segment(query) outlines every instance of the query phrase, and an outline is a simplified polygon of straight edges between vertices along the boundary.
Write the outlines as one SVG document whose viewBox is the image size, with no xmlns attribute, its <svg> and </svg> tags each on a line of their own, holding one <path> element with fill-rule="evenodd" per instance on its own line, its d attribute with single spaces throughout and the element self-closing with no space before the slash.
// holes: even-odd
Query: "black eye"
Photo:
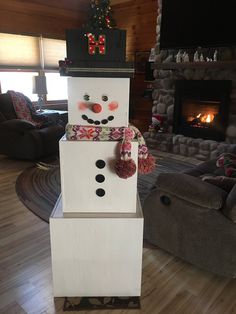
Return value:
<svg viewBox="0 0 236 314">
<path fill-rule="evenodd" d="M 102 98 L 103 101 L 108 101 L 108 96 L 107 95 L 103 95 Z"/>
<path fill-rule="evenodd" d="M 90 98 L 88 94 L 86 94 L 83 96 L 84 100 L 89 101 Z"/>
</svg>

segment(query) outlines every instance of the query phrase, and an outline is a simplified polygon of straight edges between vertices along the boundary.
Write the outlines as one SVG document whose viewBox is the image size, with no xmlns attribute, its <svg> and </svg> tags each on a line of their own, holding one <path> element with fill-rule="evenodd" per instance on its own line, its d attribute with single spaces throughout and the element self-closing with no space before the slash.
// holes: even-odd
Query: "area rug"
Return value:
<svg viewBox="0 0 236 314">
<path fill-rule="evenodd" d="M 24 170 L 17 179 L 16 184 L 16 193 L 23 204 L 36 215 L 48 223 L 51 212 L 61 191 L 60 182 L 60 174 L 59 161 L 52 163 L 38 163 L 35 165 Z M 153 186 L 159 174 L 165 172 L 181 172 L 193 167 L 194 165 L 190 163 L 170 157 L 157 157 L 157 161 L 155 171 L 150 174 L 138 176 L 138 191 L 142 205 L 144 200 Z"/>
<path fill-rule="evenodd" d="M 30 210 L 36 215 L 45 221 L 49 223 L 49 218 L 59 195 L 61 191 L 60 178 L 60 174 L 59 161 L 52 163 L 38 163 L 31 167 L 25 169 L 18 177 L 16 181 L 16 187 L 15 185 L 16 192 L 21 202 Z"/>
</svg>

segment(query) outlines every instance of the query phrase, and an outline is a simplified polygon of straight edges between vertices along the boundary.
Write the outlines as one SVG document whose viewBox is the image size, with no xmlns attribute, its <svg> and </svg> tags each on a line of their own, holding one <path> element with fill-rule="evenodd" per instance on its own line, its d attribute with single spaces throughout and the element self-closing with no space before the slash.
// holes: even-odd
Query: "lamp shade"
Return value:
<svg viewBox="0 0 236 314">
<path fill-rule="evenodd" d="M 44 76 L 34 76 L 33 79 L 33 93 L 35 94 L 42 95 L 46 95 L 47 93 L 46 77 Z"/>
</svg>

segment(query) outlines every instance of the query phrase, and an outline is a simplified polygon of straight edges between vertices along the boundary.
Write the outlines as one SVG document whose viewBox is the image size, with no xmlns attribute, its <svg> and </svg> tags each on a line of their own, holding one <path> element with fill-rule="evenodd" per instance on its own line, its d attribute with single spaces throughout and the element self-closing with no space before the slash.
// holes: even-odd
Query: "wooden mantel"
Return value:
<svg viewBox="0 0 236 314">
<path fill-rule="evenodd" d="M 184 69 L 188 68 L 193 69 L 236 69 L 236 60 L 234 61 L 225 61 L 199 62 L 184 62 L 178 63 L 174 62 L 160 63 L 162 62 L 154 63 L 152 66 L 153 69 L 161 70 L 161 69 L 165 70 Z"/>
</svg>

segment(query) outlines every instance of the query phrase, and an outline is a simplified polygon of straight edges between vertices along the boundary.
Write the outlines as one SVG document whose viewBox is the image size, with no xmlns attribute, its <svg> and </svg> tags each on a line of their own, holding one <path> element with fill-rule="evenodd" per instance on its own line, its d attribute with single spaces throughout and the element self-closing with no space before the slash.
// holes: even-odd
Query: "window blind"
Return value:
<svg viewBox="0 0 236 314">
<path fill-rule="evenodd" d="M 41 69 L 45 68 L 45 70 L 50 69 L 58 69 L 58 61 L 63 60 L 66 56 L 66 44 L 65 40 L 45 38 L 40 39 L 40 37 L 34 36 L 17 35 L 13 34 L 0 33 L 0 67 L 5 68 L 22 68 Z"/>
<path fill-rule="evenodd" d="M 45 69 L 56 68 L 58 68 L 58 62 L 59 60 L 63 60 L 66 56 L 66 44 L 65 40 L 52 39 L 48 38 L 42 38 L 42 50 L 44 62 L 44 65 Z"/>
<path fill-rule="evenodd" d="M 40 56 L 39 52 L 38 39 L 37 37 L 11 34 L 0 33 L 0 66 L 20 68 L 29 67 L 35 68 L 40 67 Z"/>
</svg>

